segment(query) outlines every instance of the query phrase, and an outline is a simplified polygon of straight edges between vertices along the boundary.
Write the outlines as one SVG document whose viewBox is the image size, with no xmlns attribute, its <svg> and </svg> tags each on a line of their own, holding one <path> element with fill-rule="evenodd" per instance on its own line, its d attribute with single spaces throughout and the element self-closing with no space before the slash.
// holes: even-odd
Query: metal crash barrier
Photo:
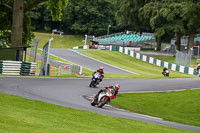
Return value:
<svg viewBox="0 0 200 133">
<path fill-rule="evenodd" d="M 16 61 L 6 61 L 0 60 L 0 74 L 11 75 L 35 75 L 36 70 L 37 66 L 37 64 L 33 62 L 29 63 L 30 62 Z"/>
</svg>

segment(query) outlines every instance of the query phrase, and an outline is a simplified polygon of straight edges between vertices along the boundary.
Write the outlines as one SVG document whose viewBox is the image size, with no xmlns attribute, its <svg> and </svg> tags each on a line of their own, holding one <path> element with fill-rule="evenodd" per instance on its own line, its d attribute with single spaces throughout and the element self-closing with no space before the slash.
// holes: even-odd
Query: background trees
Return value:
<svg viewBox="0 0 200 133">
<path fill-rule="evenodd" d="M 182 35 L 189 35 L 189 39 L 188 50 L 194 45 L 194 35 L 200 31 L 200 1 L 196 0 L 147 0 L 143 1 L 139 0 L 68 0 L 4 0 L 0 0 L 0 39 L 6 44 L 11 44 L 14 46 L 28 45 L 30 43 L 33 36 L 31 30 L 50 32 L 53 28 L 61 29 L 70 34 L 82 34 L 103 35 L 107 34 L 108 25 L 112 25 L 111 30 L 114 32 L 121 31 L 126 29 L 141 32 L 154 32 L 158 42 L 157 49 L 160 51 L 162 39 L 171 34 L 176 37 L 177 48 L 180 49 L 180 39 Z"/>
</svg>

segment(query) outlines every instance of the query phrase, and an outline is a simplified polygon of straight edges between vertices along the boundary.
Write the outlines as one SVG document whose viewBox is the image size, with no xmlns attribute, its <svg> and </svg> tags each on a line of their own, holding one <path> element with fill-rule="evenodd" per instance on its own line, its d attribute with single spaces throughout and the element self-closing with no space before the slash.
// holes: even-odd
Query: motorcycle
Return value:
<svg viewBox="0 0 200 133">
<path fill-rule="evenodd" d="M 97 100 L 96 98 L 95 100 L 95 96 L 93 99 L 91 103 L 92 107 L 93 106 L 97 105 L 100 109 L 102 107 L 110 101 L 116 96 L 114 95 L 115 93 L 114 89 L 108 88 L 107 90 L 100 93 Z"/>
<path fill-rule="evenodd" d="M 199 68 L 198 73 L 197 71 L 199 78 L 200 76 L 200 70 Z"/>
<path fill-rule="evenodd" d="M 169 75 L 169 70 L 165 70 L 163 73 L 163 75 L 168 77 Z"/>
<path fill-rule="evenodd" d="M 90 85 L 88 86 L 92 87 L 96 87 L 100 82 L 101 74 L 97 72 L 95 74 L 94 72 Z"/>
</svg>

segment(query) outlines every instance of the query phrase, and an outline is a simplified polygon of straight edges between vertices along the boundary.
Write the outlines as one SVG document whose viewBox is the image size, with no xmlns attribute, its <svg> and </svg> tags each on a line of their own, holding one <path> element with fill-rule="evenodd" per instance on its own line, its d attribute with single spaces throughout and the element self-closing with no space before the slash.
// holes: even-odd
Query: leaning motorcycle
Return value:
<svg viewBox="0 0 200 133">
<path fill-rule="evenodd" d="M 163 73 L 163 75 L 168 77 L 169 75 L 169 70 L 165 70 Z"/>
<path fill-rule="evenodd" d="M 91 103 L 92 106 L 95 106 L 96 105 L 101 108 L 102 107 L 110 101 L 112 100 L 110 99 L 112 99 L 116 96 L 114 95 L 115 93 L 114 89 L 110 88 L 107 89 L 107 90 L 100 93 L 97 100 L 96 98 L 95 100 L 95 96 L 93 99 Z"/>
<path fill-rule="evenodd" d="M 101 74 L 97 72 L 95 74 L 94 72 L 90 85 L 88 86 L 92 87 L 96 87 L 100 82 Z"/>
</svg>

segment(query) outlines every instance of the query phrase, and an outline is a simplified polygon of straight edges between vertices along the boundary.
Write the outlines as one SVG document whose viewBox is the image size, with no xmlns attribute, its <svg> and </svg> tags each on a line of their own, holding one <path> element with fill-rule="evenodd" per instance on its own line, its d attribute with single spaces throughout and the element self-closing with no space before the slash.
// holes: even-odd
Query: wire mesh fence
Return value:
<svg viewBox="0 0 200 133">
<path fill-rule="evenodd" d="M 192 52 L 188 52 L 188 53 L 180 51 L 176 51 L 176 55 L 175 62 L 177 65 L 180 65 L 188 67 L 190 66 L 192 56 Z"/>
<path fill-rule="evenodd" d="M 35 62 L 36 60 L 37 48 L 39 40 L 40 39 L 34 39 L 32 42 L 31 51 L 30 49 L 29 58 L 29 62 Z"/>
</svg>

